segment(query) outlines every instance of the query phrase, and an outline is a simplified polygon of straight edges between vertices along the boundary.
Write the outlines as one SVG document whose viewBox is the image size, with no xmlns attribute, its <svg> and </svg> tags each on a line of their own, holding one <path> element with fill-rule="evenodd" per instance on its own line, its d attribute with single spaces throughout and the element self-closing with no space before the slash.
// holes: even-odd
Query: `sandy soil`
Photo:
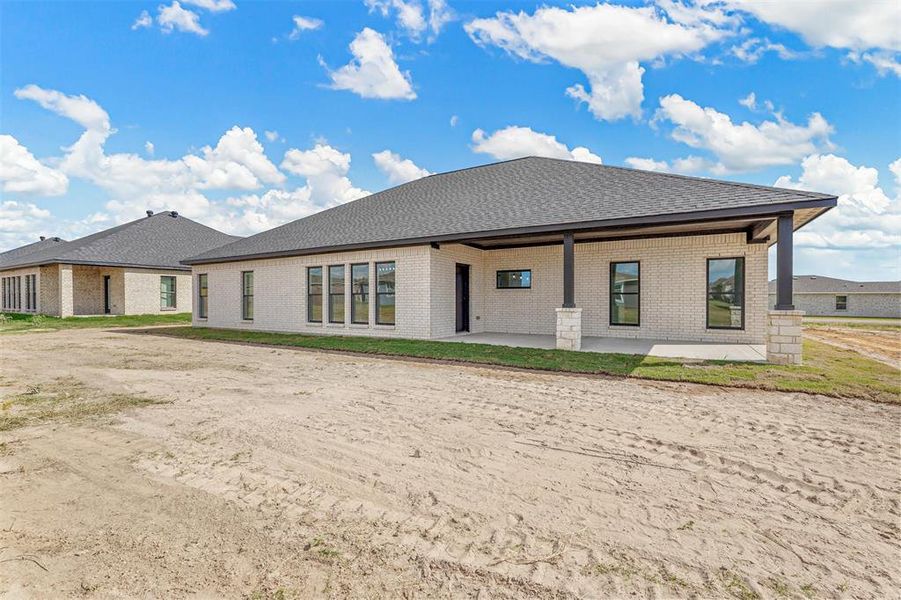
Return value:
<svg viewBox="0 0 901 600">
<path fill-rule="evenodd" d="M 141 394 L 173 401 L 81 423 L 52 423 L 0 433 L 0 595 L 11 597 L 370 597 L 887 598 L 901 595 L 899 520 L 901 513 L 900 406 L 797 395 L 516 372 L 232 345 L 97 330 L 0 337 L 0 394 L 3 398 L 60 377 L 77 378 L 99 393 Z"/>
<path fill-rule="evenodd" d="M 843 348 L 850 349 L 873 359 L 895 367 L 901 367 L 901 330 L 891 330 L 867 329 L 855 327 L 842 327 L 837 324 L 833 326 L 816 324 L 813 328 L 809 324 L 805 329 L 805 335 L 810 338 Z"/>
</svg>

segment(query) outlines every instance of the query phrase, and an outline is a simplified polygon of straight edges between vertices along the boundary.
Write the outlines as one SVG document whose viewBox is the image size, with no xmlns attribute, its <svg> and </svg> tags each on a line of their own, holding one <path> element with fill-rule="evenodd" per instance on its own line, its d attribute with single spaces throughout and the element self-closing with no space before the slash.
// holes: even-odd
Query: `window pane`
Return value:
<svg viewBox="0 0 901 600">
<path fill-rule="evenodd" d="M 639 325 L 639 298 L 637 294 L 614 294 L 611 318 L 611 323 L 619 325 Z"/>
<path fill-rule="evenodd" d="M 243 272 L 243 291 L 244 295 L 253 295 L 253 272 Z"/>
<path fill-rule="evenodd" d="M 504 271 L 497 271 L 497 287 L 501 289 L 512 288 L 531 288 L 531 270 L 506 270 Z"/>
<path fill-rule="evenodd" d="M 379 294 L 378 310 L 377 317 L 377 323 L 385 325 L 395 325 L 395 294 Z"/>
<path fill-rule="evenodd" d="M 630 262 L 626 263 L 614 263 L 613 266 L 612 280 L 615 292 L 622 293 L 637 293 L 639 290 L 639 263 L 635 262 Z"/>
<path fill-rule="evenodd" d="M 715 297 L 708 298 L 708 327 L 724 328 L 741 327 L 740 312 L 740 307 L 737 307 L 738 312 L 735 316 L 738 320 L 737 325 L 733 325 L 733 317 L 734 295 L 730 294 L 722 294 Z"/>
<path fill-rule="evenodd" d="M 322 294 L 322 267 L 312 267 L 308 269 L 308 294 Z"/>
<path fill-rule="evenodd" d="M 329 309 L 330 321 L 336 323 L 344 323 L 344 294 L 336 295 L 333 294 L 329 296 Z"/>
<path fill-rule="evenodd" d="M 629 325 L 636 326 L 640 325 L 640 267 L 639 262 L 630 262 L 610 263 L 610 295 L 609 299 L 610 305 L 610 325 Z"/>
<path fill-rule="evenodd" d="M 312 322 L 322 322 L 322 299 L 321 295 L 313 295 L 309 297 L 308 312 L 308 320 Z"/>
<path fill-rule="evenodd" d="M 376 263 L 377 289 L 378 292 L 391 293 L 395 292 L 395 262 Z"/>
<path fill-rule="evenodd" d="M 345 270 L 342 264 L 341 266 L 329 266 L 329 285 L 330 293 L 335 294 L 344 294 Z"/>
<path fill-rule="evenodd" d="M 708 261 L 707 320 L 707 326 L 713 328 L 720 328 L 741 329 L 743 325 L 744 283 L 744 258 L 730 258 L 728 259 L 712 259 Z"/>
<path fill-rule="evenodd" d="M 743 259 L 715 259 L 708 262 L 708 291 L 711 297 L 722 294 L 729 294 L 734 293 L 742 288 L 741 273 L 743 263 Z"/>
<path fill-rule="evenodd" d="M 171 276 L 161 276 L 161 308 L 175 308 L 175 285 L 176 287 L 175 277 Z"/>
<path fill-rule="evenodd" d="M 352 322 L 358 324 L 367 324 L 369 320 L 368 316 L 369 304 L 369 264 L 356 264 L 351 267 L 352 310 Z"/>
</svg>

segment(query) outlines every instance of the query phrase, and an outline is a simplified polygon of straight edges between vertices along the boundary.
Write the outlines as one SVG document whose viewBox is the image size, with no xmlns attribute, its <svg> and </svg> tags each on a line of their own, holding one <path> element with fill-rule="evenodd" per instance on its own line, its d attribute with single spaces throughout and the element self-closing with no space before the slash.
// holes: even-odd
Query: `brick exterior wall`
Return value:
<svg viewBox="0 0 901 600">
<path fill-rule="evenodd" d="M 292 332 L 418 338 L 430 338 L 430 292 L 429 288 L 430 249 L 427 245 L 402 248 L 325 254 L 194 266 L 194 295 L 198 274 L 208 274 L 208 318 L 203 320 L 194 315 L 194 325 L 201 326 Z M 396 326 L 375 325 L 375 299 L 370 295 L 368 325 L 350 324 L 350 265 L 356 263 L 370 263 L 370 289 L 375 290 L 374 264 L 374 262 L 392 261 L 396 262 Z M 328 324 L 327 266 L 344 264 L 346 271 L 345 302 L 346 323 L 342 324 Z M 307 267 L 323 266 L 324 290 L 322 301 L 323 323 L 308 323 L 307 318 Z M 242 321 L 242 271 L 254 271 L 254 318 L 252 322 Z"/>
<path fill-rule="evenodd" d="M 173 270 L 139 269 L 126 268 L 120 270 L 123 283 L 124 305 L 124 314 L 164 314 L 174 312 L 183 313 L 192 311 L 192 277 L 190 272 Z M 165 275 L 176 277 L 176 306 L 175 310 L 161 308 L 161 286 L 160 278 Z"/>
<path fill-rule="evenodd" d="M 796 309 L 805 311 L 808 316 L 865 317 L 901 318 L 901 293 L 892 294 L 880 293 L 837 293 L 833 294 L 813 293 L 800 294 L 796 292 L 793 296 L 793 302 Z M 847 310 L 836 310 L 835 299 L 837 295 L 847 295 Z M 769 307 L 773 308 L 775 304 L 775 294 L 771 294 L 769 298 Z"/>
<path fill-rule="evenodd" d="M 4 309 L 4 312 L 29 314 L 42 312 L 43 308 L 41 301 L 41 290 L 42 286 L 41 271 L 40 267 L 28 267 L 30 268 L 13 269 L 4 271 L 0 271 L 0 278 L 5 278 L 20 277 L 20 282 L 21 296 L 20 309 L 17 310 L 11 307 Z M 27 310 L 25 297 L 26 291 L 26 276 L 35 274 L 35 284 L 38 291 L 37 295 L 37 308 L 34 310 Z"/>
<path fill-rule="evenodd" d="M 556 333 L 556 309 L 562 305 L 562 245 L 487 251 L 456 244 L 442 244 L 440 249 L 423 246 L 194 266 L 193 275 L 208 274 L 209 316 L 205 321 L 194 318 L 195 325 L 277 331 L 427 338 L 449 337 L 455 334 L 455 263 L 470 265 L 470 331 L 548 334 Z M 582 335 L 764 344 L 766 339 L 767 309 L 767 245 L 746 243 L 744 234 L 709 235 L 577 244 L 575 248 L 576 305 L 582 309 Z M 395 327 L 372 326 L 374 303 L 370 302 L 370 326 L 311 324 L 306 321 L 306 266 L 346 265 L 348 282 L 351 263 L 393 260 L 397 263 L 397 314 Z M 706 325 L 706 259 L 721 257 L 745 257 L 745 330 L 707 330 Z M 609 265 L 610 261 L 641 261 L 641 327 L 609 327 Z M 496 289 L 495 274 L 498 269 L 531 269 L 533 288 L 520 290 Z M 254 271 L 254 322 L 241 321 L 241 271 Z M 344 297 L 349 322 L 349 283 Z M 323 315 L 327 317 L 327 294 L 323 294 Z M 374 274 L 370 266 L 370 281 L 374 287 Z"/>
</svg>

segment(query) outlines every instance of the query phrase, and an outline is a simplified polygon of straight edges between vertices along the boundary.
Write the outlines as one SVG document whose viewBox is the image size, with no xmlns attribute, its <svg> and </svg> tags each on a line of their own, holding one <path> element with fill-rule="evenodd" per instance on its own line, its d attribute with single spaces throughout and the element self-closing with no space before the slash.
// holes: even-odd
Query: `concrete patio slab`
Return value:
<svg viewBox="0 0 901 600">
<path fill-rule="evenodd" d="M 720 344 L 705 342 L 641 339 L 629 339 L 583 336 L 581 351 L 605 353 L 617 353 L 646 355 L 662 357 L 695 359 L 766 362 L 766 346 L 750 344 Z M 554 349 L 556 345 L 555 335 L 492 333 L 485 333 L 463 334 L 442 339 L 438 341 L 474 343 L 532 348 Z"/>
</svg>

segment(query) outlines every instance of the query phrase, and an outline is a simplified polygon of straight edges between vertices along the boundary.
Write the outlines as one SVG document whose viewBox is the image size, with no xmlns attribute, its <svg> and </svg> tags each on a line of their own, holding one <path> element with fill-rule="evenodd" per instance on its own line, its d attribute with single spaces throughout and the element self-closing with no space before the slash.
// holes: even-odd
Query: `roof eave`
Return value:
<svg viewBox="0 0 901 600">
<path fill-rule="evenodd" d="M 440 242 L 446 243 L 471 241 L 489 237 L 516 236 L 553 233 L 567 231 L 603 230 L 631 226 L 650 225 L 664 223 L 688 223 L 740 217 L 770 217 L 801 209 L 820 208 L 815 218 L 837 205 L 837 197 L 822 197 L 773 204 L 656 215 L 536 226 L 429 236 L 318 247 L 206 258 L 194 257 L 180 261 L 185 265 L 214 264 L 250 260 L 319 254 L 345 251 L 418 245 Z"/>
<path fill-rule="evenodd" d="M 62 259 L 47 259 L 39 261 L 5 266 L 0 266 L 0 271 L 5 271 L 37 267 L 59 264 L 67 264 L 74 265 L 119 268 L 151 269 L 160 270 L 171 270 L 188 271 L 191 269 L 183 265 L 149 265 L 145 264 L 102 261 L 72 260 Z"/>
</svg>

